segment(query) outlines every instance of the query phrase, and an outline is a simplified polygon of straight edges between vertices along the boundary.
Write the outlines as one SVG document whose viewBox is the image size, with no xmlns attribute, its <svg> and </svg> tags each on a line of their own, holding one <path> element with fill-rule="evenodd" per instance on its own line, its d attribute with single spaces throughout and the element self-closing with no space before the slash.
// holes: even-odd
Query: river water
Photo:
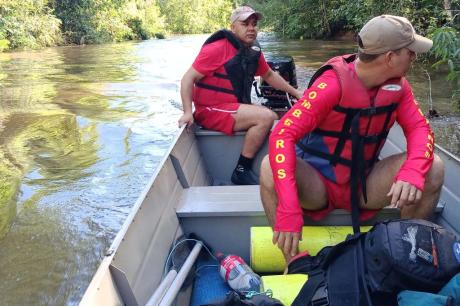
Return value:
<svg viewBox="0 0 460 306">
<path fill-rule="evenodd" d="M 32 52 L 0 53 L 0 305 L 73 305 L 78 303 L 99 263 L 135 201 L 167 149 L 177 128 L 180 78 L 192 62 L 206 35 L 172 37 L 168 39 L 102 45 L 52 48 Z M 313 73 L 327 58 L 340 53 L 353 51 L 353 43 L 320 41 L 282 41 L 270 36 L 261 36 L 261 44 L 267 54 L 289 54 L 295 58 L 299 86 L 303 89 Z M 457 154 L 460 153 L 460 130 L 458 116 L 450 102 L 444 74 L 431 72 L 433 106 L 440 112 L 449 116 L 432 121 L 439 143 Z M 424 112 L 428 109 L 428 84 L 427 77 L 420 64 L 411 71 L 409 77 Z"/>
</svg>

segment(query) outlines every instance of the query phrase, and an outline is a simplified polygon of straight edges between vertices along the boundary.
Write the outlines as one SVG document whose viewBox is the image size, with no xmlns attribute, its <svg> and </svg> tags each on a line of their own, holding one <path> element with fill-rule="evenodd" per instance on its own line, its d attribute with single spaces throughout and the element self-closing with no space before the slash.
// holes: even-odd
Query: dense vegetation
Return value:
<svg viewBox="0 0 460 306">
<path fill-rule="evenodd" d="M 64 44 L 98 43 L 158 37 L 163 37 L 170 33 L 208 33 L 228 25 L 228 19 L 233 7 L 244 2 L 236 0 L 20 0 L 0 0 L 0 51 L 16 49 L 33 49 Z M 356 33 L 368 19 L 379 14 L 386 13 L 404 16 L 411 20 L 419 33 L 432 37 L 435 43 L 431 56 L 435 61 L 437 66 L 447 66 L 449 70 L 448 78 L 457 84 L 457 93 L 460 93 L 460 41 L 459 28 L 460 0 L 357 0 L 353 1 L 343 0 L 249 0 L 248 3 L 264 13 L 263 29 L 272 31 L 288 38 L 327 38 Z"/>
<path fill-rule="evenodd" d="M 449 71 L 448 79 L 455 82 L 457 90 L 454 94 L 460 94 L 460 36 L 459 32 L 460 26 L 460 0 L 402 0 L 398 1 L 390 0 L 287 0 L 253 0 L 249 2 L 259 10 L 263 12 L 265 17 L 264 23 L 265 27 L 287 38 L 325 38 L 341 36 L 350 33 L 357 33 L 368 19 L 381 14 L 391 14 L 404 16 L 411 20 L 418 33 L 428 36 L 434 40 L 434 46 L 429 56 L 437 61 L 435 66 L 441 66 L 447 64 Z"/>
<path fill-rule="evenodd" d="M 440 28 L 434 31 L 433 36 L 433 40 L 434 44 L 433 47 L 432 52 L 438 60 L 434 65 L 436 67 L 447 64 L 449 73 L 447 77 L 448 80 L 454 83 L 454 91 L 453 96 L 459 97 L 460 93 L 460 36 L 459 31 L 451 27 L 445 27 Z M 460 101 L 456 104 L 460 109 Z"/>
<path fill-rule="evenodd" d="M 197 33 L 210 32 L 227 26 L 233 3 L 232 0 L 74 0 L 0 0 L 0 51 L 14 49 L 32 49 L 63 44 L 78 44 L 112 42 L 136 39 L 148 39 L 154 37 L 162 37 L 168 33 Z"/>
<path fill-rule="evenodd" d="M 404 16 L 413 22 L 415 28 L 422 34 L 426 34 L 448 23 L 451 18 L 445 8 L 443 1 L 437 0 L 402 0 L 398 1 L 390 0 L 358 0 L 352 1 L 342 0 L 252 0 L 251 4 L 266 15 L 265 25 L 274 31 L 280 33 L 289 38 L 320 38 L 337 36 L 349 31 L 356 32 L 363 26 L 366 21 L 375 16 L 382 14 L 391 14 Z M 457 0 L 453 0 L 451 5 L 455 5 Z"/>
</svg>

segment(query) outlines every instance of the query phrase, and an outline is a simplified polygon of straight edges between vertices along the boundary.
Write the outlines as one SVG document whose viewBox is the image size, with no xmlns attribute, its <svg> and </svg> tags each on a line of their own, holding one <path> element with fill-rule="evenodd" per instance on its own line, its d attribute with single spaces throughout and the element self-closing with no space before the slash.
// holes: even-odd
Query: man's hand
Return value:
<svg viewBox="0 0 460 306">
<path fill-rule="evenodd" d="M 287 263 L 293 256 L 297 255 L 299 242 L 302 238 L 301 233 L 295 232 L 284 232 L 274 231 L 272 240 L 273 244 L 277 244 L 283 253 Z"/>
<path fill-rule="evenodd" d="M 386 196 L 391 197 L 390 207 L 397 207 L 401 208 L 405 205 L 413 205 L 417 203 L 421 200 L 422 195 L 422 191 L 418 189 L 413 185 L 409 183 L 404 181 L 399 180 L 392 184 L 390 191 Z"/>
<path fill-rule="evenodd" d="M 193 114 L 186 112 L 188 113 L 184 113 L 180 118 L 178 122 L 179 126 L 180 127 L 181 127 L 185 124 L 187 128 L 187 130 L 190 130 L 191 126 L 194 122 Z"/>
<path fill-rule="evenodd" d="M 299 90 L 296 90 L 296 94 L 292 95 L 298 100 L 300 100 L 303 96 L 303 92 Z"/>
<path fill-rule="evenodd" d="M 270 85 L 276 89 L 279 90 L 283 91 L 298 99 L 302 98 L 303 94 L 303 92 L 297 89 L 292 86 L 280 75 L 278 71 L 274 71 L 270 68 L 263 76 L 262 74 L 262 79 L 264 80 Z"/>
</svg>

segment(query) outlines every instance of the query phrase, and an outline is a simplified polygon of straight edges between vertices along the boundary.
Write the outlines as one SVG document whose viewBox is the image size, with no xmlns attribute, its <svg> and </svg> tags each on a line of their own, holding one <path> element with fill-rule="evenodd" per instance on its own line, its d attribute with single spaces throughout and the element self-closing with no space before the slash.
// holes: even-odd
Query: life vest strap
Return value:
<svg viewBox="0 0 460 306">
<path fill-rule="evenodd" d="M 346 114 L 350 114 L 352 116 L 356 115 L 356 113 L 360 112 L 360 116 L 366 117 L 378 115 L 390 112 L 392 112 L 397 108 L 398 104 L 397 103 L 393 103 L 388 105 L 375 107 L 364 108 L 360 109 L 354 108 L 348 108 L 337 105 L 333 108 L 335 111 Z"/>
<path fill-rule="evenodd" d="M 346 140 L 351 140 L 353 135 L 349 132 L 341 132 L 325 130 L 319 129 L 317 129 L 313 132 L 318 135 L 323 136 L 338 138 L 343 138 Z M 388 134 L 388 130 L 384 132 L 374 135 L 368 135 L 360 136 L 363 138 L 364 144 L 371 144 L 378 143 L 381 138 L 385 138 Z"/>
<path fill-rule="evenodd" d="M 215 71 L 213 75 L 218 78 L 230 80 L 230 77 L 228 75 L 216 72 Z"/>
<path fill-rule="evenodd" d="M 305 146 L 303 143 L 300 142 L 296 144 L 301 150 L 312 155 L 316 156 L 329 161 L 330 163 L 333 158 L 331 154 L 310 148 Z M 352 163 L 352 161 L 348 159 L 346 159 L 342 157 L 338 157 L 336 162 L 345 166 L 350 167 L 351 167 Z M 367 167 L 371 164 L 373 160 L 369 160 L 365 161 L 366 167 Z"/>
<path fill-rule="evenodd" d="M 360 232 L 359 221 L 359 205 L 360 201 L 359 194 L 359 186 L 361 182 L 362 194 L 366 203 L 367 201 L 365 169 L 362 162 L 361 162 L 364 158 L 364 145 L 363 138 L 359 136 L 359 131 L 360 113 L 357 113 L 352 121 L 352 146 L 350 174 L 350 183 L 351 193 L 350 191 L 351 213 L 353 230 L 355 234 Z"/>
<path fill-rule="evenodd" d="M 235 93 L 233 90 L 216 86 L 210 85 L 211 84 L 206 84 L 202 82 L 197 82 L 196 81 L 195 86 L 206 89 L 220 92 L 234 95 Z"/>
</svg>

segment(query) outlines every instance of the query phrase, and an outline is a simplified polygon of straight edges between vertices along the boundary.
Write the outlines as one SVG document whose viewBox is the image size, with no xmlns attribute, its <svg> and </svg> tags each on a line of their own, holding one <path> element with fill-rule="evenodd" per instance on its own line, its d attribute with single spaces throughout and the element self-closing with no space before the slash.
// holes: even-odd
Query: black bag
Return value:
<svg viewBox="0 0 460 306">
<path fill-rule="evenodd" d="M 316 257 L 305 256 L 291 262 L 288 267 L 288 273 L 309 273 L 309 279 L 305 284 L 292 305 L 296 306 L 305 305 L 329 305 L 333 306 L 358 305 L 389 305 L 396 304 L 396 294 L 403 290 L 409 290 L 435 292 L 448 282 L 451 277 L 460 271 L 460 264 L 459 243 L 455 235 L 438 225 L 427 221 L 411 219 L 385 221 L 377 224 L 367 233 L 358 233 L 348 237 L 346 241 L 332 247 L 327 247 L 320 251 Z"/>
<path fill-rule="evenodd" d="M 424 220 L 402 220 L 398 221 L 389 221 L 375 225 L 366 236 L 364 249 L 365 253 L 369 287 L 373 291 L 389 292 L 407 290 L 434 292 L 439 291 L 454 275 L 460 271 L 460 259 L 455 252 L 458 241 L 454 234 L 440 226 Z"/>
</svg>

